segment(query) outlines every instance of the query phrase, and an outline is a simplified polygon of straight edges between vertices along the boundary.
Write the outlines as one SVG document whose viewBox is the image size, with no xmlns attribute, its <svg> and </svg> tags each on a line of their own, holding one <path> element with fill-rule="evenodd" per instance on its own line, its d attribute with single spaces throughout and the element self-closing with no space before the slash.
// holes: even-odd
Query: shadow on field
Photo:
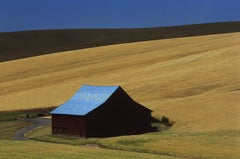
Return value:
<svg viewBox="0 0 240 159">
<path fill-rule="evenodd" d="M 55 30 L 27 31 L 18 32 L 0 33 L 0 62 L 35 56 L 64 51 L 80 49 L 107 45 L 125 43 L 142 41 L 164 39 L 173 38 L 194 36 L 216 34 L 223 33 L 240 32 L 240 22 L 226 22 L 224 23 L 219 23 L 199 24 L 182 26 L 164 27 L 155 28 L 133 29 L 77 29 Z"/>
</svg>

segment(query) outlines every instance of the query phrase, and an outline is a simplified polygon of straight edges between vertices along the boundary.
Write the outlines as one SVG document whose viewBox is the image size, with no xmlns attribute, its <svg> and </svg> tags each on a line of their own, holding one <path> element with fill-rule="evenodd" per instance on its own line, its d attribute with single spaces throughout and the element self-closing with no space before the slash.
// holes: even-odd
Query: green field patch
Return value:
<svg viewBox="0 0 240 159">
<path fill-rule="evenodd" d="M 38 129 L 28 135 L 32 140 L 36 140 L 46 142 L 56 143 L 79 146 L 89 146 L 93 145 L 100 148 L 117 150 L 122 151 L 129 151 L 141 153 L 155 154 L 169 156 L 176 156 L 185 158 L 198 158 L 223 159 L 227 158 L 232 159 L 238 159 L 240 156 L 239 152 L 240 150 L 240 130 L 223 130 L 207 132 L 178 132 L 164 131 L 139 135 L 125 136 L 114 137 L 106 138 L 90 138 L 86 139 L 82 138 L 77 138 L 65 136 L 57 136 L 51 134 L 51 127 L 49 126 L 39 129 Z"/>
<path fill-rule="evenodd" d="M 5 113 L 0 113 L 0 121 L 15 120 L 17 120 L 19 118 L 26 118 L 27 117 L 27 113 L 25 112 L 3 112 Z M 36 115 L 31 113 L 28 115 L 31 116 Z"/>
<path fill-rule="evenodd" d="M 33 118 L 47 116 L 49 115 L 49 112 L 55 107 L 47 107 L 49 108 L 36 109 L 32 109 L 16 111 L 2 112 L 0 112 L 0 121 L 5 121 L 21 119 L 28 118 Z"/>
<path fill-rule="evenodd" d="M 18 130 L 29 125 L 30 124 L 22 121 L 16 121 L 10 120 L 12 121 L 0 121 L 0 140 L 4 139 L 8 139 L 12 140 L 17 130 Z"/>
<path fill-rule="evenodd" d="M 142 135 L 132 136 L 125 136 L 105 139 L 98 142 L 107 147 L 125 150 L 140 152 L 150 153 L 164 155 L 185 157 L 196 158 L 225 159 L 223 158 L 235 159 L 239 158 L 240 154 L 239 155 L 240 149 L 240 136 L 239 130 L 231 130 L 227 131 L 227 130 L 222 131 L 218 131 L 206 132 L 172 132 L 166 131 L 146 134 Z"/>
<path fill-rule="evenodd" d="M 117 144 L 126 145 L 131 145 L 138 146 L 144 143 L 147 143 L 151 141 L 151 139 L 131 139 L 133 140 L 129 139 L 128 140 L 126 139 L 121 139 L 117 141 Z"/>
<path fill-rule="evenodd" d="M 135 152 L 112 150 L 108 149 L 104 149 L 96 147 L 86 146 L 78 146 L 62 144 L 50 143 L 34 141 L 18 141 L 0 140 L 0 150 L 1 154 L 0 158 L 15 159 L 15 158 L 20 159 L 44 158 L 51 159 L 77 159 L 75 158 L 82 159 L 91 159 L 95 158 L 100 159 L 113 159 L 111 158 L 118 159 L 181 159 L 181 158 L 170 156 L 164 156 L 153 154 L 139 153 Z"/>
<path fill-rule="evenodd" d="M 56 143 L 72 145 L 79 145 L 77 146 L 84 145 L 93 145 L 97 144 L 97 143 L 99 139 L 97 138 L 89 138 L 87 139 L 83 138 L 75 137 L 60 135 L 52 135 L 51 132 L 51 126 L 47 126 L 35 130 L 27 134 L 27 137 L 32 140 L 46 142 Z"/>
</svg>

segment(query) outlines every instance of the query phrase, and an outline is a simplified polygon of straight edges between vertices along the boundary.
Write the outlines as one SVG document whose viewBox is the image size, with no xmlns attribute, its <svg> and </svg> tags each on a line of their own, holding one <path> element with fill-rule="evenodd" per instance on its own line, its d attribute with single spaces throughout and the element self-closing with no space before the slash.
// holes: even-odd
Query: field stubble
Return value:
<svg viewBox="0 0 240 159">
<path fill-rule="evenodd" d="M 1 156 L 13 155 L 7 157 L 13 158 L 17 156 L 24 158 L 39 157 L 42 153 L 50 158 L 59 157 L 72 158 L 76 157 L 89 158 L 96 156 L 105 157 L 134 158 L 159 158 L 159 155 L 135 153 L 140 151 L 144 152 L 171 155 L 168 157 L 160 156 L 164 158 L 175 158 L 174 155 L 190 158 L 240 158 L 239 149 L 240 111 L 239 107 L 240 87 L 240 33 L 223 34 L 151 41 L 116 45 L 71 51 L 4 62 L 0 63 L 0 72 L 1 76 L 0 83 L 0 111 L 9 111 L 56 106 L 62 104 L 72 96 L 82 84 L 111 85 L 120 85 L 138 102 L 154 111 L 153 116 L 159 119 L 163 114 L 175 122 L 174 126 L 166 132 L 153 133 L 136 136 L 127 136 L 105 139 L 94 139 L 81 141 L 55 137 L 51 136 L 49 128 L 45 128 L 33 135 L 33 139 L 64 143 L 58 144 L 30 141 L 20 143 L 18 142 L 0 141 L 1 147 Z M 89 142 L 102 145 L 109 148 L 135 151 L 124 154 L 120 151 L 88 148 L 83 146 L 79 149 L 76 145 L 81 145 Z M 32 150 L 24 156 L 19 154 L 24 153 L 29 147 L 29 143 Z M 59 153 L 61 149 L 67 150 Z M 12 154 L 12 150 L 17 152 Z"/>
<path fill-rule="evenodd" d="M 170 39 L 124 44 L 71 51 L 17 60 L 0 63 L 0 69 L 1 79 L 0 87 L 1 91 L 0 96 L 0 111 L 9 111 L 56 106 L 62 104 L 72 96 L 82 84 L 111 85 L 120 85 L 137 101 L 146 106 L 154 111 L 153 115 L 158 118 L 162 115 L 168 116 L 176 122 L 172 130 L 187 130 L 196 131 L 226 129 L 240 129 L 239 91 L 240 84 L 240 56 L 239 52 L 240 48 L 240 33 L 231 33 L 229 34 L 224 34 L 194 37 Z"/>
</svg>

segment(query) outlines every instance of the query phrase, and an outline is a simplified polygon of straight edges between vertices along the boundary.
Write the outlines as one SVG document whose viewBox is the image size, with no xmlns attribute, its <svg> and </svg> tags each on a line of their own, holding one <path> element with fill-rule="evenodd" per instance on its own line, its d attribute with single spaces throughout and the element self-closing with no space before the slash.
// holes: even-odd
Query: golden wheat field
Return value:
<svg viewBox="0 0 240 159">
<path fill-rule="evenodd" d="M 163 115 L 167 116 L 172 120 L 176 122 L 170 131 L 200 131 L 223 130 L 235 130 L 240 129 L 240 44 L 240 33 L 229 33 L 222 34 L 170 39 L 158 40 L 106 46 L 70 51 L 4 62 L 0 62 L 0 102 L 0 111 L 9 111 L 57 106 L 69 99 L 83 84 L 104 85 L 120 85 L 128 92 L 133 99 L 145 106 L 153 110 L 153 116 L 159 118 Z"/>
</svg>

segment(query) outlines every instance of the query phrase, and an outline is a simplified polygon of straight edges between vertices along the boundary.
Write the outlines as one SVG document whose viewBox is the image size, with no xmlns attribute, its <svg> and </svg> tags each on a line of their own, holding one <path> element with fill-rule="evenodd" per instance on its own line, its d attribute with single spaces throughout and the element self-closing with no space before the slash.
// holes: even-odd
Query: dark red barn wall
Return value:
<svg viewBox="0 0 240 159">
<path fill-rule="evenodd" d="M 85 121 L 85 117 L 83 116 L 65 115 L 57 114 L 59 115 L 53 114 L 52 115 L 52 133 L 55 134 L 59 134 L 75 136 L 84 137 L 86 136 L 86 130 Z"/>
<path fill-rule="evenodd" d="M 129 97 L 125 91 L 120 88 L 110 97 L 111 98 L 101 106 L 89 113 L 86 117 L 86 131 L 87 129 L 86 137 L 103 137 L 114 136 L 125 135 L 138 134 L 151 131 L 152 130 L 151 123 L 152 120 L 151 115 L 151 110 L 144 107 L 134 101 Z"/>
</svg>

